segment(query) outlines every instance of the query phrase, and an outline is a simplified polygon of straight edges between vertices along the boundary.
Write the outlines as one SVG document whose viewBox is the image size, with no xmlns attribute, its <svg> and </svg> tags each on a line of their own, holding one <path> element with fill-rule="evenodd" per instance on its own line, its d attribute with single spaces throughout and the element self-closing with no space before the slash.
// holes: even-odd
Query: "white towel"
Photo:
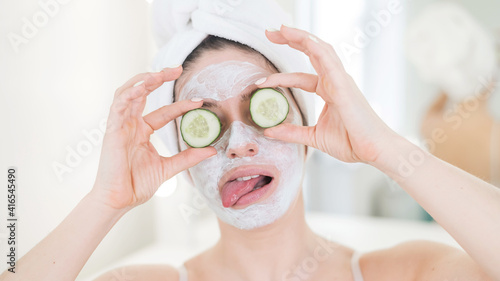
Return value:
<svg viewBox="0 0 500 281">
<path fill-rule="evenodd" d="M 276 66 L 280 72 L 301 72 L 314 73 L 306 56 L 302 53 L 286 45 L 280 45 L 270 42 L 265 36 L 265 28 L 279 28 L 283 23 L 291 25 L 291 17 L 281 9 L 279 5 L 273 1 L 264 0 L 156 0 L 153 3 L 153 23 L 157 38 L 157 41 L 161 48 L 153 62 L 153 70 L 157 71 L 165 67 L 182 64 L 187 56 L 192 52 L 207 35 L 214 35 L 245 44 L 260 52 Z M 172 103 L 174 82 L 166 82 L 158 89 L 149 95 L 147 105 L 148 111 L 152 111 L 168 104 Z M 305 118 L 306 125 L 314 125 L 314 109 L 312 93 L 304 93 L 298 89 L 292 89 L 292 93 Z M 171 122 L 156 132 L 172 155 L 179 152 L 178 137 L 174 122 Z"/>
<path fill-rule="evenodd" d="M 498 71 L 497 60 L 493 35 L 485 28 L 463 7 L 457 3 L 446 1 L 431 3 L 409 26 L 407 32 L 406 43 L 409 60 L 415 65 L 418 72 L 425 81 L 435 84 L 446 92 L 451 101 L 455 104 L 474 94 L 478 86 L 482 86 L 482 80 L 493 78 Z"/>
</svg>

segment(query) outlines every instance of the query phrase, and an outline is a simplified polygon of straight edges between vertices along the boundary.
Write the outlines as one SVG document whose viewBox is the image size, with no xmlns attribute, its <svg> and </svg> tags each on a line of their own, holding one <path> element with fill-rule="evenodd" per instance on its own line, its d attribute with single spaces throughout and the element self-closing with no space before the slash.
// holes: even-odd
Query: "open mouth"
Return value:
<svg viewBox="0 0 500 281">
<path fill-rule="evenodd" d="M 223 186 L 221 192 L 221 198 L 224 207 L 240 206 L 250 204 L 261 199 L 274 184 L 273 177 L 269 175 L 255 174 L 235 178 L 235 179 L 227 181 Z"/>
<path fill-rule="evenodd" d="M 251 191 L 254 191 L 259 189 L 264 186 L 268 184 L 272 181 L 272 177 L 259 175 L 254 176 L 260 180 L 256 183 Z M 241 179 L 237 179 L 237 181 L 239 180 Z"/>
</svg>

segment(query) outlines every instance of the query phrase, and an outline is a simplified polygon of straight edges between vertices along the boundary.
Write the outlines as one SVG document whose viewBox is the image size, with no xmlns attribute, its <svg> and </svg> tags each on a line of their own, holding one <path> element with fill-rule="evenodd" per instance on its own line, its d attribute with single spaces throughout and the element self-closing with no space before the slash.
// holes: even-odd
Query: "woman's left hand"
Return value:
<svg viewBox="0 0 500 281">
<path fill-rule="evenodd" d="M 390 139 L 396 135 L 375 113 L 356 85 L 351 76 L 347 74 L 340 60 L 331 46 L 305 31 L 290 27 L 282 26 L 279 31 L 266 31 L 266 35 L 271 42 L 279 44 L 286 44 L 293 48 L 303 52 L 307 55 L 318 75 L 302 73 L 278 73 L 270 75 L 264 83 L 257 85 L 261 88 L 278 86 L 300 88 L 309 92 L 315 92 L 325 101 L 325 105 L 315 126 L 306 127 L 289 124 L 284 124 L 265 130 L 264 135 L 285 141 L 304 144 L 318 149 L 340 160 L 347 162 L 375 162 L 383 150 L 390 149 Z"/>
</svg>

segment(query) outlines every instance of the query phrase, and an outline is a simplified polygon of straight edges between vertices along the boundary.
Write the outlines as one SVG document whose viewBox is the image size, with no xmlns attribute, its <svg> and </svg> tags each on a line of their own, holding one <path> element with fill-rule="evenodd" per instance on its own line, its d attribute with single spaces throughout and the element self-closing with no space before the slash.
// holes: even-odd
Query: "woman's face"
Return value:
<svg viewBox="0 0 500 281">
<path fill-rule="evenodd" d="M 205 160 L 188 170 L 195 185 L 207 199 L 208 204 L 220 220 L 241 229 L 251 229 L 270 224 L 283 215 L 297 198 L 301 185 L 305 153 L 304 146 L 280 141 L 264 137 L 263 130 L 252 121 L 249 109 L 250 95 L 258 88 L 254 83 L 261 78 L 268 76 L 276 71 L 266 64 L 264 58 L 257 54 L 250 54 L 230 47 L 224 50 L 205 52 L 196 62 L 193 67 L 179 78 L 176 87 L 176 100 L 182 100 L 201 97 L 204 101 L 203 107 L 212 111 L 219 117 L 222 124 L 222 133 L 212 145 L 217 149 L 217 155 Z M 302 125 L 301 114 L 289 90 L 278 88 L 288 100 L 291 107 L 287 119 L 283 122 Z M 181 151 L 189 147 L 179 138 Z"/>
</svg>

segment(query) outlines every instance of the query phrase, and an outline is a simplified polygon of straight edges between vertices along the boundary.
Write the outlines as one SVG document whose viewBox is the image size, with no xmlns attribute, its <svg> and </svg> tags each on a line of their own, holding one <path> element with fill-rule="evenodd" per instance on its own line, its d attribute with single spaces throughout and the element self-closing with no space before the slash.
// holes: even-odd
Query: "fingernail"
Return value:
<svg viewBox="0 0 500 281">
<path fill-rule="evenodd" d="M 133 87 L 135 87 L 143 84 L 144 82 L 144 80 L 140 81 L 134 84 Z"/>
<path fill-rule="evenodd" d="M 265 77 L 258 79 L 255 83 L 255 85 L 260 85 L 264 83 L 267 79 L 267 77 Z"/>
<path fill-rule="evenodd" d="M 277 32 L 280 30 L 273 28 L 267 28 L 266 30 L 269 32 Z"/>
<path fill-rule="evenodd" d="M 203 101 L 203 99 L 195 97 L 196 98 L 192 98 L 191 101 L 194 102 L 198 102 Z"/>
<path fill-rule="evenodd" d="M 167 67 L 165 68 L 173 69 L 177 68 L 182 65 L 180 64 L 176 64 L 178 65 L 175 65 Z"/>
<path fill-rule="evenodd" d="M 318 43 L 318 39 L 314 36 L 313 35 L 309 35 L 309 38 L 316 43 Z"/>
<path fill-rule="evenodd" d="M 288 28 L 295 28 L 293 25 L 289 24 L 281 24 L 284 26 Z"/>
</svg>

